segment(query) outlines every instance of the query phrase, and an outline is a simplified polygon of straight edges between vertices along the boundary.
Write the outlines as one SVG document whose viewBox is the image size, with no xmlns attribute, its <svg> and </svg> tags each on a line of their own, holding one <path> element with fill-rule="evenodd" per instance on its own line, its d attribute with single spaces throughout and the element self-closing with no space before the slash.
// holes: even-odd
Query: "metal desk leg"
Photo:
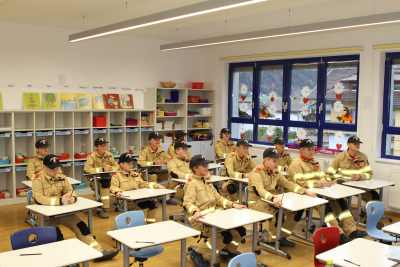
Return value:
<svg viewBox="0 0 400 267">
<path fill-rule="evenodd" d="M 242 198 L 243 184 L 240 180 L 239 182 L 239 204 L 242 205 Z"/>
<path fill-rule="evenodd" d="M 184 210 L 183 209 L 184 217 L 184 223 L 187 227 L 188 225 L 187 212 Z"/>
<path fill-rule="evenodd" d="M 166 218 L 166 195 L 163 195 L 162 202 L 162 215 L 163 221 L 164 221 L 168 220 Z"/>
<path fill-rule="evenodd" d="M 325 212 L 326 206 L 324 205 L 329 205 L 329 201 L 327 204 L 321 205 L 321 212 L 320 217 L 321 215 L 320 220 L 320 227 L 321 229 L 324 223 Z"/>
<path fill-rule="evenodd" d="M 253 235 L 252 250 L 254 253 L 257 249 L 257 245 L 258 233 L 258 222 L 254 223 L 253 224 Z"/>
<path fill-rule="evenodd" d="M 181 242 L 181 267 L 186 267 L 186 251 L 185 253 L 186 249 L 186 239 L 182 239 Z"/>
<path fill-rule="evenodd" d="M 379 189 L 380 198 L 380 202 L 382 202 L 383 198 L 383 187 Z"/>
<path fill-rule="evenodd" d="M 358 196 L 358 200 L 357 215 L 357 225 L 359 226 L 366 227 L 366 225 L 360 222 L 361 209 L 362 199 L 362 194 L 359 194 Z"/>
<path fill-rule="evenodd" d="M 88 226 L 91 234 L 93 235 L 92 222 L 92 209 L 88 209 Z"/>
<path fill-rule="evenodd" d="M 89 263 L 90 262 L 86 261 L 82 263 L 82 267 L 89 267 Z"/>
<path fill-rule="evenodd" d="M 129 251 L 130 253 L 130 248 L 124 244 L 122 244 L 123 246 L 123 266 L 125 267 L 129 267 L 129 260 L 130 256 Z"/>
<path fill-rule="evenodd" d="M 212 226 L 212 241 L 211 248 L 212 252 L 211 257 L 211 265 L 209 266 L 213 267 L 216 262 L 216 254 L 217 232 L 217 228 L 214 226 Z"/>
<path fill-rule="evenodd" d="M 126 199 L 125 198 L 123 204 L 124 202 L 123 206 L 124 204 L 124 212 L 128 212 L 128 200 Z"/>
<path fill-rule="evenodd" d="M 101 202 L 99 199 L 98 187 L 97 182 L 98 182 L 97 177 L 94 177 L 94 182 L 95 196 L 95 200 L 99 202 Z"/>
<path fill-rule="evenodd" d="M 313 207 L 309 208 L 308 213 L 307 230 L 306 228 L 306 239 L 308 242 L 309 238 L 309 234 L 310 234 L 309 230 L 311 226 L 312 218 L 313 208 L 311 208 Z"/>
<path fill-rule="evenodd" d="M 39 225 L 41 226 L 45 226 L 45 216 L 41 214 L 39 214 Z"/>
<path fill-rule="evenodd" d="M 145 172 L 146 182 L 149 182 L 149 179 L 148 168 L 145 168 Z"/>
</svg>

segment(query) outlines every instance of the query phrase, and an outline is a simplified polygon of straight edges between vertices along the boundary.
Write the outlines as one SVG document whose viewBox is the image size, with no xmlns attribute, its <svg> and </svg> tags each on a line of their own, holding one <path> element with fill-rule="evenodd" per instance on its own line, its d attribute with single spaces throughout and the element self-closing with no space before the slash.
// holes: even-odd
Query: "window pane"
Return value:
<svg viewBox="0 0 400 267">
<path fill-rule="evenodd" d="M 282 104 L 283 82 L 283 65 L 271 65 L 269 66 L 262 66 L 260 71 L 259 108 L 259 118 L 262 119 L 282 120 Z"/>
<path fill-rule="evenodd" d="M 232 99 L 232 117 L 251 118 L 252 114 L 253 76 L 253 67 L 243 67 L 239 68 L 234 68 L 232 79 L 233 92 Z"/>
<path fill-rule="evenodd" d="M 325 122 L 342 123 L 350 124 L 355 123 L 356 119 L 357 87 L 358 61 L 351 61 L 347 62 L 327 62 L 325 107 Z"/>
<path fill-rule="evenodd" d="M 389 126 L 391 126 L 400 127 L 400 59 L 392 59 L 391 78 L 390 93 L 389 104 Z"/>
<path fill-rule="evenodd" d="M 323 141 L 322 146 L 323 148 L 327 148 L 335 150 L 340 150 L 342 151 L 347 149 L 347 141 L 350 136 L 357 136 L 356 132 L 341 131 L 331 130 L 323 130 Z"/>
<path fill-rule="evenodd" d="M 291 73 L 290 104 L 290 120 L 295 121 L 303 121 L 316 122 L 317 98 L 317 87 L 318 65 L 316 62 L 311 64 L 293 64 L 291 69 Z"/>
<path fill-rule="evenodd" d="M 253 125 L 251 124 L 233 123 L 231 123 L 231 138 L 236 139 L 246 139 L 252 141 L 253 141 Z"/>
<path fill-rule="evenodd" d="M 260 142 L 274 143 L 273 142 L 276 137 L 283 137 L 283 126 L 259 125 L 258 126 L 257 140 Z"/>
<path fill-rule="evenodd" d="M 288 140 L 287 140 L 289 149 L 290 148 L 297 148 L 292 146 L 294 145 L 298 147 L 302 139 L 310 139 L 315 143 L 313 144 L 317 145 L 318 137 L 318 130 L 314 128 L 305 128 L 289 127 L 288 130 Z"/>
<path fill-rule="evenodd" d="M 400 135 L 393 135 L 390 134 L 386 135 L 386 144 L 385 155 L 392 156 L 400 156 Z"/>
</svg>

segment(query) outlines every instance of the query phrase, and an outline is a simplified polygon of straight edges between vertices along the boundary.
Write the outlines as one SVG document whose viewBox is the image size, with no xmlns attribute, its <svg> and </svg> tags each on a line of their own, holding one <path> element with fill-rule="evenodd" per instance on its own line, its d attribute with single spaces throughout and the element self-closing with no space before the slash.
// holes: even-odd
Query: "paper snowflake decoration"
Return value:
<svg viewBox="0 0 400 267">
<path fill-rule="evenodd" d="M 266 133 L 268 136 L 272 136 L 273 134 L 273 129 L 270 127 L 268 127 L 266 131 Z"/>
<path fill-rule="evenodd" d="M 341 83 L 336 83 L 334 89 L 335 93 L 337 94 L 341 94 L 343 91 L 343 84 Z"/>
<path fill-rule="evenodd" d="M 341 143 L 343 140 L 343 136 L 344 138 L 343 132 L 339 131 L 340 132 L 336 132 L 335 135 L 335 140 L 339 143 Z"/>
<path fill-rule="evenodd" d="M 310 93 L 310 88 L 307 86 L 306 86 L 302 88 L 301 92 L 304 97 L 307 97 Z"/>
<path fill-rule="evenodd" d="M 300 127 L 297 131 L 297 135 L 298 139 L 304 139 L 306 137 L 306 133 L 305 129 L 301 128 Z"/>
<path fill-rule="evenodd" d="M 334 110 L 337 112 L 342 112 L 344 107 L 343 106 L 342 102 L 340 101 L 336 101 L 334 104 Z"/>
<path fill-rule="evenodd" d="M 247 89 L 246 85 L 242 85 L 240 89 L 241 94 L 244 95 L 247 93 Z"/>
<path fill-rule="evenodd" d="M 270 106 L 269 104 L 268 111 L 272 114 L 274 114 L 276 111 L 276 106 L 272 104 Z"/>
<path fill-rule="evenodd" d="M 277 95 L 276 92 L 272 91 L 271 91 L 269 95 L 269 98 L 272 99 L 272 98 L 276 99 Z"/>
<path fill-rule="evenodd" d="M 243 112 L 247 110 L 247 104 L 243 103 L 239 105 L 239 106 L 240 111 L 244 111 Z"/>
<path fill-rule="evenodd" d="M 301 110 L 301 113 L 303 116 L 307 116 L 309 114 L 307 108 L 306 104 L 305 106 L 304 104 Z"/>
</svg>

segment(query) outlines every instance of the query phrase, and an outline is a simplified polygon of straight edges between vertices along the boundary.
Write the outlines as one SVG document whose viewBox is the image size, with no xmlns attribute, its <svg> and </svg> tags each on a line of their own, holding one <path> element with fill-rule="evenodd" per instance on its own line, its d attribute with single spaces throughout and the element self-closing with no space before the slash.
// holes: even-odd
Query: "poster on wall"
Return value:
<svg viewBox="0 0 400 267">
<path fill-rule="evenodd" d="M 23 99 L 24 109 L 27 110 L 34 110 L 41 109 L 40 102 L 40 98 L 39 93 L 23 93 Z"/>
<path fill-rule="evenodd" d="M 119 94 L 120 104 L 121 108 L 124 109 L 134 109 L 134 106 L 132 94 Z"/>
<path fill-rule="evenodd" d="M 42 97 L 43 109 L 48 110 L 59 109 L 58 97 L 58 93 L 42 93 Z"/>
<path fill-rule="evenodd" d="M 77 105 L 75 93 L 60 93 L 60 108 L 63 109 L 77 109 Z"/>
<path fill-rule="evenodd" d="M 107 108 L 106 101 L 106 94 L 93 94 L 93 105 L 94 109 L 103 109 Z"/>
<path fill-rule="evenodd" d="M 110 109 L 120 109 L 119 94 L 107 94 L 107 108 Z"/>
<path fill-rule="evenodd" d="M 91 96 L 90 94 L 81 93 L 77 93 L 76 95 L 77 101 L 77 105 L 78 109 L 92 109 Z"/>
</svg>

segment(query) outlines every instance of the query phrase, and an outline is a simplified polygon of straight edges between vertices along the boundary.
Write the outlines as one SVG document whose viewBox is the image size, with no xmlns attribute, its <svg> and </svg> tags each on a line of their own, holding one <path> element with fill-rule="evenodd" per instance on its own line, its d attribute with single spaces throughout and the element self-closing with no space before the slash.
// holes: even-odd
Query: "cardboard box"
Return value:
<svg viewBox="0 0 400 267">
<path fill-rule="evenodd" d="M 98 116 L 100 117 L 93 117 L 93 127 L 106 127 L 106 117 Z"/>
<path fill-rule="evenodd" d="M 211 116 L 212 114 L 212 108 L 208 108 L 202 107 L 204 108 L 195 108 L 194 112 L 195 111 L 196 112 L 200 112 L 198 113 L 202 116 Z"/>
<path fill-rule="evenodd" d="M 153 125 L 153 113 L 142 113 L 141 120 L 141 126 Z"/>
</svg>

